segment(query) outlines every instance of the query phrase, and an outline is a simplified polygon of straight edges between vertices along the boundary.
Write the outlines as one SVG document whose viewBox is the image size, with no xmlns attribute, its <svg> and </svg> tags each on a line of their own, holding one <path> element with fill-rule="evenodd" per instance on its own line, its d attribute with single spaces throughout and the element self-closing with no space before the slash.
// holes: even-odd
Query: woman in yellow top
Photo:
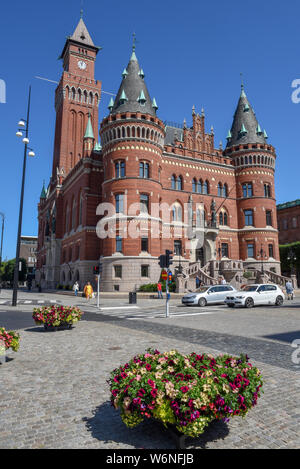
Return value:
<svg viewBox="0 0 300 469">
<path fill-rule="evenodd" d="M 90 282 L 88 282 L 85 287 L 84 290 L 85 295 L 87 300 L 88 300 L 88 302 L 91 297 L 92 299 L 93 289 L 91 285 Z"/>
</svg>

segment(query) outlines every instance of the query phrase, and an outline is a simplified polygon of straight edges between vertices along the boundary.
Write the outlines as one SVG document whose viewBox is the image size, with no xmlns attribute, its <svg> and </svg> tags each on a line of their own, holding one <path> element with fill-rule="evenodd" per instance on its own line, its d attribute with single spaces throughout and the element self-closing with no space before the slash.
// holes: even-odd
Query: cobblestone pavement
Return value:
<svg viewBox="0 0 300 469">
<path fill-rule="evenodd" d="M 44 332 L 42 328 L 34 326 L 21 330 L 21 346 L 19 352 L 13 355 L 13 359 L 0 367 L 0 423 L 0 448 L 95 448 L 118 449 L 124 448 L 174 449 L 175 445 L 169 434 L 149 420 L 134 429 L 127 429 L 122 422 L 118 413 L 110 406 L 107 380 L 112 369 L 124 363 L 134 355 L 152 346 L 162 351 L 176 348 L 185 353 L 195 351 L 199 353 L 208 352 L 215 354 L 223 351 L 224 339 L 205 341 L 204 333 L 192 340 L 189 333 L 179 334 L 179 328 L 169 329 L 172 325 L 163 325 L 161 321 L 154 323 L 143 321 L 138 326 L 136 322 L 125 320 L 108 320 L 98 315 L 97 320 L 87 313 L 88 321 L 81 321 L 72 331 Z M 275 366 L 262 355 L 259 359 L 250 360 L 262 370 L 265 383 L 263 395 L 245 419 L 235 418 L 227 424 L 220 422 L 213 424 L 200 439 L 188 440 L 188 448 L 298 448 L 300 444 L 300 371 L 289 366 Z M 245 347 L 252 346 L 250 337 Z M 238 341 L 233 345 L 238 352 Z"/>
</svg>

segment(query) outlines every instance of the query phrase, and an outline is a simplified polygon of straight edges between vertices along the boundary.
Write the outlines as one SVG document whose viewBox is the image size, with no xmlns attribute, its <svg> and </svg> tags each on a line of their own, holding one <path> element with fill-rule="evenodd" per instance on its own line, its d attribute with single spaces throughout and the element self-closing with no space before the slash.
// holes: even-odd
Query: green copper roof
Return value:
<svg viewBox="0 0 300 469">
<path fill-rule="evenodd" d="M 128 100 L 124 90 L 123 89 L 120 97 L 120 101 L 123 101 L 124 102 Z"/>
<path fill-rule="evenodd" d="M 136 58 L 135 50 L 133 50 L 130 60 L 131 61 L 137 61 L 137 56 Z"/>
<path fill-rule="evenodd" d="M 245 134 L 247 133 L 247 131 L 243 123 L 242 126 L 240 130 L 240 133 Z"/>
<path fill-rule="evenodd" d="M 114 100 L 111 96 L 110 101 L 108 107 L 109 110 L 111 111 L 113 108 L 114 104 Z"/>
<path fill-rule="evenodd" d="M 94 148 L 95 151 L 101 151 L 102 149 L 101 143 L 100 142 L 96 142 Z"/>
<path fill-rule="evenodd" d="M 152 106 L 156 111 L 158 108 L 155 97 L 154 97 L 152 101 Z"/>
<path fill-rule="evenodd" d="M 143 69 L 141 69 L 138 74 L 141 78 L 144 78 L 145 75 L 144 74 Z"/>
<path fill-rule="evenodd" d="M 258 123 L 257 127 L 256 132 L 259 136 L 260 134 L 261 136 L 262 132 L 260 125 Z"/>
<path fill-rule="evenodd" d="M 229 130 L 227 135 L 226 138 L 227 139 L 231 139 L 232 137 L 231 131 Z"/>
<path fill-rule="evenodd" d="M 268 139 L 268 136 L 265 129 L 263 133 L 264 134 L 264 138 L 267 139 Z"/>
<path fill-rule="evenodd" d="M 84 138 L 90 138 L 94 139 L 94 135 L 91 121 L 91 117 L 89 114 L 89 117 L 85 133 Z"/>
<path fill-rule="evenodd" d="M 126 69 L 125 67 L 122 74 L 123 77 L 125 77 L 129 74 L 128 73 Z"/>
<path fill-rule="evenodd" d="M 45 199 L 46 197 L 45 182 L 43 182 L 43 186 L 40 196 L 41 199 Z"/>
<path fill-rule="evenodd" d="M 244 112 L 248 112 L 250 109 L 248 104 L 245 104 L 244 108 Z"/>
<path fill-rule="evenodd" d="M 300 205 L 300 199 L 296 199 L 296 200 L 277 205 L 277 210 L 281 210 L 293 207 L 298 206 Z"/>
<path fill-rule="evenodd" d="M 141 103 L 145 103 L 146 101 L 146 100 L 143 90 L 141 90 L 140 94 L 137 100 L 137 101 Z"/>
</svg>

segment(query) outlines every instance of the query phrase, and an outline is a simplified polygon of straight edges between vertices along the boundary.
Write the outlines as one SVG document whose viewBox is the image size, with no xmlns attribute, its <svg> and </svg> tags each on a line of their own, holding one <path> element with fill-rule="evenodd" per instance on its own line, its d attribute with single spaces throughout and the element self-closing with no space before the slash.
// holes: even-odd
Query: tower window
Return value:
<svg viewBox="0 0 300 469">
<path fill-rule="evenodd" d="M 268 247 L 269 253 L 269 257 L 272 257 L 273 259 L 274 255 L 274 251 L 273 244 L 269 244 Z"/>
<path fill-rule="evenodd" d="M 244 211 L 245 221 L 245 226 L 253 226 L 254 222 L 253 224 L 253 210 L 251 209 L 249 209 Z"/>
<path fill-rule="evenodd" d="M 122 248 L 123 246 L 122 237 L 118 236 L 116 236 L 116 252 L 118 252 L 122 253 Z"/>
<path fill-rule="evenodd" d="M 116 213 L 124 213 L 124 195 L 122 194 L 117 194 L 115 197 L 115 205 Z"/>
<path fill-rule="evenodd" d="M 115 163 L 115 177 L 117 178 L 121 178 L 125 177 L 125 162 L 124 160 L 120 160 Z"/>
<path fill-rule="evenodd" d="M 149 163 L 144 162 L 140 162 L 139 167 L 139 177 L 142 178 L 149 178 Z"/>
<path fill-rule="evenodd" d="M 271 196 L 271 186 L 268 184 L 264 184 L 264 196 L 270 198 Z"/>
<path fill-rule="evenodd" d="M 146 194 L 141 194 L 140 197 L 140 209 L 141 213 L 149 213 L 149 196 Z"/>
<path fill-rule="evenodd" d="M 229 257 L 228 253 L 229 255 L 228 244 L 226 243 L 222 243 L 221 246 L 222 257 L 227 257 L 227 258 Z"/>
<path fill-rule="evenodd" d="M 247 245 L 247 255 L 249 259 L 250 257 L 253 258 L 254 256 L 254 244 L 250 243 L 248 244 Z"/>
<path fill-rule="evenodd" d="M 253 188 L 252 183 L 244 183 L 242 187 L 243 193 L 243 197 L 248 198 L 253 196 Z"/>
<path fill-rule="evenodd" d="M 266 225 L 268 226 L 272 226 L 272 211 L 268 210 L 266 212 Z"/>
</svg>

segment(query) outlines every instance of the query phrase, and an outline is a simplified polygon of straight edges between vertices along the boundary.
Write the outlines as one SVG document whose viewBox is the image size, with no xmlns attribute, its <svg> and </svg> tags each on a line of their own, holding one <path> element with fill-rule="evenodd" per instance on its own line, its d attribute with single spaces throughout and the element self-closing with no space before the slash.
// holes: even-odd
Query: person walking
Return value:
<svg viewBox="0 0 300 469">
<path fill-rule="evenodd" d="M 162 286 L 160 282 L 158 282 L 157 287 L 158 294 L 158 298 L 162 298 L 161 299 L 163 298 L 162 291 Z"/>
<path fill-rule="evenodd" d="M 91 283 L 90 285 L 90 281 L 89 283 L 88 281 L 84 288 L 84 293 L 86 297 L 87 301 L 88 301 L 92 298 L 93 294 L 93 289 Z"/>
<path fill-rule="evenodd" d="M 227 283 L 224 277 L 223 277 L 221 281 L 222 286 L 223 285 L 226 285 Z"/>
<path fill-rule="evenodd" d="M 286 283 L 286 290 L 287 298 L 288 300 L 292 300 L 293 299 L 294 291 L 292 283 L 289 279 Z"/>
<path fill-rule="evenodd" d="M 77 280 L 73 286 L 73 290 L 76 297 L 77 297 L 79 290 L 79 284 Z"/>
</svg>

